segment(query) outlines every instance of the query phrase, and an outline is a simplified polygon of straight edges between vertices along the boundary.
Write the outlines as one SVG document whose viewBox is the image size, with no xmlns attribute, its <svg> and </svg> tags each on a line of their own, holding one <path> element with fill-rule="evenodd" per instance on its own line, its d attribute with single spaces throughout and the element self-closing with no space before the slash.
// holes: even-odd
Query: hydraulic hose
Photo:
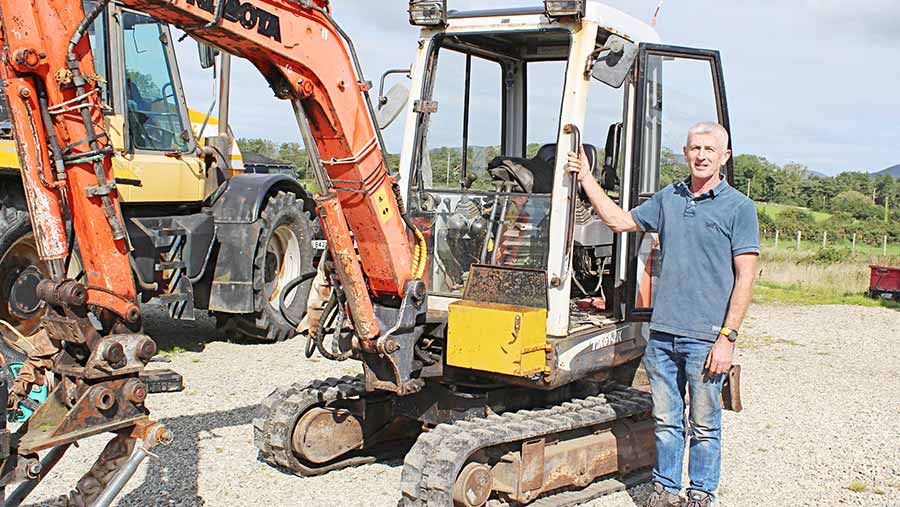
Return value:
<svg viewBox="0 0 900 507">
<path fill-rule="evenodd" d="M 98 16 L 104 11 L 110 0 L 100 0 L 90 12 L 86 13 L 85 17 L 78 26 L 70 39 L 67 52 L 72 55 L 75 47 Z"/>
<path fill-rule="evenodd" d="M 286 296 L 295 289 L 298 285 L 315 277 L 317 272 L 313 271 L 302 274 L 288 282 L 282 289 L 279 299 L 279 310 L 283 318 L 295 328 L 299 325 L 299 321 L 294 320 L 290 315 L 285 303 Z"/>
<path fill-rule="evenodd" d="M 408 215 L 399 186 L 395 182 L 391 187 L 396 199 L 401 217 L 408 228 L 414 232 L 416 243 L 414 249 L 411 270 L 412 279 L 420 279 L 424 275 L 427 262 L 427 243 L 424 236 L 417 226 L 412 221 Z"/>
<path fill-rule="evenodd" d="M 352 350 L 336 355 L 327 350 L 324 346 L 324 339 L 326 322 L 329 320 L 330 313 L 335 310 L 340 311 L 337 291 L 333 290 L 331 294 L 316 328 L 315 336 L 310 335 L 307 343 L 306 350 L 307 358 L 312 356 L 310 342 L 314 343 L 316 348 L 323 357 L 330 360 L 339 361 L 343 361 L 350 358 L 354 354 Z M 333 334 L 339 333 L 342 324 L 334 329 Z"/>
</svg>

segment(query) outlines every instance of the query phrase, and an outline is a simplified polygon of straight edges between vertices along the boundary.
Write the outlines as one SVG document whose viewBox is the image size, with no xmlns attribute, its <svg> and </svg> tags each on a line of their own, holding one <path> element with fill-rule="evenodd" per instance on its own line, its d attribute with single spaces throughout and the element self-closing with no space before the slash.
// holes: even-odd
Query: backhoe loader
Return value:
<svg viewBox="0 0 900 507">
<path fill-rule="evenodd" d="M 604 185 L 627 210 L 658 191 L 661 154 L 684 130 L 679 125 L 713 117 L 729 127 L 721 66 L 717 52 L 660 45 L 651 27 L 595 1 L 547 1 L 533 8 L 452 12 L 443 1 L 410 1 L 409 20 L 422 28 L 415 59 L 399 171 L 389 167 L 374 108 L 351 40 L 335 21 L 328 0 L 125 0 L 121 3 L 174 25 L 208 45 L 251 61 L 267 79 L 276 97 L 291 101 L 317 183 L 315 206 L 328 246 L 319 266 L 332 290 L 307 344 L 307 354 L 361 362 L 363 375 L 279 388 L 262 401 L 254 419 L 254 440 L 262 460 L 305 476 L 372 461 L 378 451 L 410 448 L 404 459 L 400 503 L 405 506 L 572 505 L 643 479 L 654 458 L 650 397 L 631 386 L 643 350 L 653 295 L 653 236 L 610 232 L 595 216 L 565 168 L 566 151 L 584 148 Z M 51 277 L 39 281 L 37 295 L 52 307 L 30 340 L 38 344 L 28 364 L 67 378 L 11 441 L 9 460 L 24 458 L 37 420 L 79 414 L 78 393 L 96 405 L 139 409 L 120 379 L 130 386 L 144 356 L 128 357 L 133 370 L 111 370 L 109 350 L 141 351 L 142 336 L 117 193 L 110 185 L 109 135 L 102 130 L 91 52 L 82 36 L 106 2 L 82 14 L 73 0 L 58 0 L 22 7 L 13 0 L 0 0 L 7 60 L 2 70 L 22 163 L 26 194 Z M 141 416 L 77 418 L 78 437 L 150 423 L 144 408 Z M 448 138 L 457 124 L 462 167 L 442 173 L 428 146 Z M 603 154 L 586 140 L 596 135 L 589 116 L 589 94 L 597 113 L 619 108 L 609 123 Z M 70 222 L 86 275 L 85 283 L 66 277 Z M 95 503 L 115 494 L 143 456 L 136 452 Z M 72 38 L 35 40 L 33 33 L 49 33 L 48 26 Z M 132 444 L 137 432 L 120 430 L 120 441 Z M 12 12 L 28 29 L 9 29 Z M 540 80 L 556 73 L 558 84 L 555 88 Z M 85 337 L 86 321 L 101 323 Z M 102 360 L 105 368 L 84 374 Z M 477 86 L 495 90 L 494 99 Z"/>
</svg>

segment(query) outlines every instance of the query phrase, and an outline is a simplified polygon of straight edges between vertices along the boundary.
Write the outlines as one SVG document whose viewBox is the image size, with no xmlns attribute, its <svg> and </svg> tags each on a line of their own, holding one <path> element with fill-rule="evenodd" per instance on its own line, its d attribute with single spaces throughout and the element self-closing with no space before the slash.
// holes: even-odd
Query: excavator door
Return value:
<svg viewBox="0 0 900 507">
<path fill-rule="evenodd" d="M 730 128 L 721 60 L 718 51 L 653 44 L 641 44 L 639 50 L 635 110 L 634 141 L 631 148 L 630 182 L 623 182 L 623 189 L 630 189 L 629 208 L 633 209 L 651 198 L 657 191 L 671 183 L 688 177 L 690 172 L 683 155 L 686 133 L 691 126 L 700 121 L 717 121 L 730 132 Z M 623 233 L 625 237 L 620 243 L 626 250 L 626 319 L 632 321 L 650 321 L 656 284 L 660 264 L 658 234 L 639 233 Z M 733 163 L 730 158 L 725 167 L 725 177 L 731 183 L 733 179 Z"/>
</svg>

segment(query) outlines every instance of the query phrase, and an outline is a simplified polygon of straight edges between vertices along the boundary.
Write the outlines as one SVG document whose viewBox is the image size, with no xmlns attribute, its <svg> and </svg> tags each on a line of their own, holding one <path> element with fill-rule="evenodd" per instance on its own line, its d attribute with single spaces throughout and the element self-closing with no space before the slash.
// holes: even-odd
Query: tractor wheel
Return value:
<svg viewBox="0 0 900 507">
<path fill-rule="evenodd" d="M 23 202 L 19 202 L 5 190 L 0 197 L 0 319 L 9 323 L 25 336 L 37 330 L 43 310 L 29 316 L 16 315 L 12 310 L 10 297 L 17 279 L 24 270 L 30 267 L 39 271 L 46 277 L 48 273 L 46 265 L 39 257 L 28 213 Z"/>
<path fill-rule="evenodd" d="M 252 314 L 217 314 L 217 320 L 225 333 L 258 340 L 278 342 L 291 338 L 296 334 L 295 327 L 285 319 L 279 307 L 282 290 L 288 283 L 301 275 L 314 271 L 312 239 L 313 220 L 304 209 L 304 203 L 293 194 L 280 191 L 268 200 L 260 216 L 263 226 L 255 251 L 253 280 L 255 307 L 262 309 Z M 291 318 L 299 322 L 305 313 L 311 281 L 305 281 L 286 296 L 284 306 Z"/>
</svg>

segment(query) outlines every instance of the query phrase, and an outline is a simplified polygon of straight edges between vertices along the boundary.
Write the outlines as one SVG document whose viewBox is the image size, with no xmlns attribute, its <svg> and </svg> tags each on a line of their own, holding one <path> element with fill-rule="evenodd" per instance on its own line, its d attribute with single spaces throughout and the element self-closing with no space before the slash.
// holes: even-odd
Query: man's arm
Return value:
<svg viewBox="0 0 900 507">
<path fill-rule="evenodd" d="M 729 306 L 723 326 L 735 330 L 739 329 L 748 308 L 752 299 L 752 291 L 755 277 L 758 254 L 754 253 L 747 253 L 734 256 L 735 281 Z M 720 334 L 708 356 L 706 366 L 709 375 L 716 375 L 727 372 L 732 365 L 734 344 L 725 336 Z"/>
<path fill-rule="evenodd" d="M 570 151 L 568 155 L 568 168 L 577 178 L 602 222 L 606 224 L 613 232 L 635 232 L 641 230 L 631 213 L 623 210 L 604 191 L 590 172 L 590 166 L 582 149 L 580 156 Z"/>
</svg>

